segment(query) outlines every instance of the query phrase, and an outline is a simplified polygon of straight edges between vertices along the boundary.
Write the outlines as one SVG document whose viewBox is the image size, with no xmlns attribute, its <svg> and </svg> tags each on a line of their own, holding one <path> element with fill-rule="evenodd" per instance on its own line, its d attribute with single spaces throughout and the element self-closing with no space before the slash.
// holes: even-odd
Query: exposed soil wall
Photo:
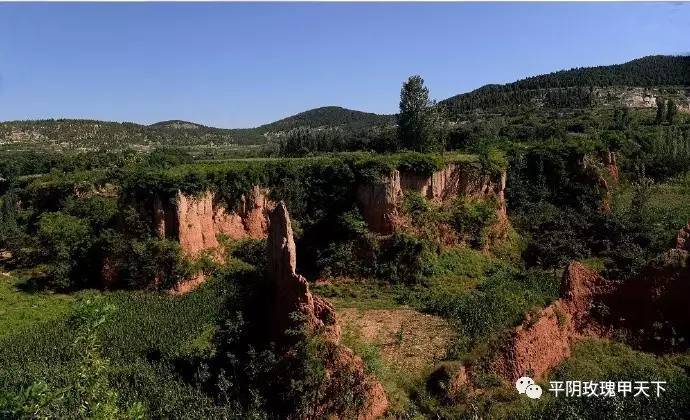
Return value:
<svg viewBox="0 0 690 420">
<path fill-rule="evenodd" d="M 220 244 L 218 240 L 219 235 L 224 235 L 231 239 L 241 239 L 248 238 L 261 239 L 267 237 L 268 229 L 268 213 L 275 205 L 268 197 L 268 190 L 254 185 L 248 196 L 243 195 L 235 210 L 228 210 L 226 204 L 217 202 L 212 191 L 207 191 L 199 197 L 191 196 L 178 192 L 176 197 L 174 206 L 164 206 L 159 198 L 154 199 L 153 207 L 154 231 L 161 237 L 172 237 L 178 240 L 184 252 L 189 256 L 196 256 L 202 251 L 216 249 Z"/>
<path fill-rule="evenodd" d="M 359 208 L 370 229 L 375 232 L 382 234 L 389 234 L 394 232 L 399 225 L 399 215 L 398 210 L 405 192 L 415 192 L 428 199 L 435 202 L 440 202 L 460 196 L 473 197 L 486 197 L 495 196 L 499 202 L 499 218 L 503 220 L 507 219 L 505 201 L 506 173 L 501 174 L 498 178 L 483 174 L 477 169 L 472 169 L 459 164 L 449 164 L 443 169 L 435 172 L 427 177 L 395 170 L 391 175 L 385 177 L 379 182 L 360 185 L 357 189 L 356 195 Z"/>
<path fill-rule="evenodd" d="M 326 380 L 320 393 L 321 397 L 316 401 L 318 418 L 338 418 L 342 415 L 333 404 L 341 399 L 343 392 L 352 392 L 361 403 L 357 411 L 357 419 L 374 419 L 383 416 L 388 407 L 388 401 L 381 383 L 373 376 L 366 374 L 363 360 L 340 342 L 340 326 L 337 320 L 335 310 L 328 301 L 310 292 L 307 280 L 296 272 L 296 250 L 290 218 L 284 203 L 280 202 L 270 213 L 269 258 L 269 274 L 273 283 L 273 303 L 271 321 L 273 340 L 280 345 L 287 345 L 287 352 L 294 337 L 286 336 L 286 330 L 306 328 L 308 333 L 320 335 L 325 341 L 328 351 L 323 355 Z"/>
<path fill-rule="evenodd" d="M 636 347 L 649 351 L 661 353 L 686 351 L 690 346 L 690 251 L 680 248 L 674 248 L 659 256 L 646 267 L 639 278 L 624 283 L 615 294 L 611 295 L 606 303 L 611 313 L 615 315 L 611 321 L 619 328 L 624 330 Z"/>
<path fill-rule="evenodd" d="M 619 284 L 609 282 L 592 270 L 577 262 L 571 262 L 564 273 L 561 290 L 561 298 L 515 329 L 496 360 L 491 365 L 492 369 L 508 380 L 513 381 L 522 376 L 530 376 L 535 379 L 541 379 L 550 370 L 570 355 L 572 344 L 584 337 L 609 337 L 614 329 L 624 332 L 631 344 L 647 351 L 663 353 L 687 350 L 690 336 L 690 253 L 687 249 L 687 239 L 690 233 L 690 224 L 679 231 L 677 247 L 659 256 L 646 267 L 638 278 Z"/>
<path fill-rule="evenodd" d="M 602 277 L 579 262 L 571 262 L 564 273 L 561 286 L 561 298 L 541 311 L 515 330 L 492 365 L 492 369 L 511 382 L 526 375 L 536 379 L 541 379 L 551 369 L 570 356 L 572 345 L 582 337 L 606 335 L 606 330 L 593 320 L 590 309 L 598 302 L 602 300 L 606 294 L 610 293 L 612 286 Z"/>
</svg>

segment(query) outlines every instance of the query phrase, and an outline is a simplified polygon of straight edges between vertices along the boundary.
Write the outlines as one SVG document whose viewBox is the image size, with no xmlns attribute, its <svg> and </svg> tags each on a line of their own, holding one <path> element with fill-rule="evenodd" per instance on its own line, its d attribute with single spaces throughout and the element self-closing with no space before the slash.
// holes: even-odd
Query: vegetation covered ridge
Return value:
<svg viewBox="0 0 690 420">
<path fill-rule="evenodd" d="M 557 90 L 563 91 L 569 96 L 575 95 L 580 97 L 579 105 L 585 103 L 591 104 L 593 89 L 598 88 L 621 86 L 628 87 L 679 87 L 690 86 L 690 56 L 674 56 L 657 55 L 639 58 L 622 64 L 574 68 L 530 77 L 507 84 L 488 84 L 470 92 L 452 96 L 439 103 L 452 111 L 466 111 L 472 108 L 492 107 L 519 103 L 528 104 L 540 92 Z M 573 105 L 574 102 L 556 104 L 559 98 L 552 94 L 551 105 Z"/>
<path fill-rule="evenodd" d="M 459 152 L 431 153 L 403 152 L 386 155 L 381 155 L 363 152 L 344 152 L 316 156 L 271 158 L 231 159 L 222 161 L 196 162 L 170 166 L 151 167 L 144 165 L 135 165 L 114 170 L 105 170 L 99 169 L 70 172 L 54 172 L 40 175 L 24 176 L 20 178 L 20 183 L 32 191 L 78 188 L 100 187 L 108 183 L 138 190 L 149 190 L 153 192 L 172 191 L 180 190 L 189 194 L 199 193 L 211 189 L 217 191 L 231 188 L 226 182 L 237 185 L 246 181 L 248 190 L 254 185 L 270 186 L 293 171 L 302 171 L 308 168 L 346 166 L 354 179 L 374 181 L 396 170 L 427 176 L 451 163 L 473 165 L 477 168 L 483 168 L 489 171 L 499 172 L 505 169 L 507 165 L 500 155 L 495 155 L 490 159 L 477 154 Z"/>
</svg>

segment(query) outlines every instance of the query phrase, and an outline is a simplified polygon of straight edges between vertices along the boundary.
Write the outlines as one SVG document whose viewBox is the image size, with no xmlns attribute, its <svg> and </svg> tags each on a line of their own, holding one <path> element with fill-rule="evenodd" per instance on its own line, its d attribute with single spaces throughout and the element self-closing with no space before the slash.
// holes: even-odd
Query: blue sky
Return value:
<svg viewBox="0 0 690 420">
<path fill-rule="evenodd" d="M 226 128 L 255 126 L 319 106 L 334 105 L 378 113 L 396 113 L 401 82 L 411 74 L 422 74 L 434 98 L 441 99 L 491 83 L 505 83 L 527 76 L 578 66 L 620 63 L 643 55 L 688 53 L 690 49 L 690 3 L 652 3 L 540 4 L 532 3 L 398 4 L 326 3 L 86 4 L 34 4 L 0 4 L 0 120 L 50 118 L 85 118 L 146 123 L 169 119 L 183 119 Z"/>
</svg>

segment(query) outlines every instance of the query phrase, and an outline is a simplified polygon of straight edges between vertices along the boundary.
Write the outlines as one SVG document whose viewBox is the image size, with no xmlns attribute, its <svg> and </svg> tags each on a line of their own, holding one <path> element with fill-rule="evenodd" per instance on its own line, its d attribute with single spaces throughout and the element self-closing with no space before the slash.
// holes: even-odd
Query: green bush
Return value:
<svg viewBox="0 0 690 420">
<path fill-rule="evenodd" d="M 90 226 L 82 219 L 60 212 L 43 213 L 38 223 L 38 230 L 37 235 L 42 248 L 43 257 L 49 268 L 49 281 L 52 286 L 59 289 L 67 289 L 73 287 L 81 280 L 79 276 L 89 247 L 93 239 L 91 236 L 92 232 Z"/>
<path fill-rule="evenodd" d="M 373 159 L 369 159 L 356 162 L 355 168 L 358 178 L 361 182 L 368 183 L 380 183 L 383 179 L 391 174 L 396 168 L 389 162 L 383 160 Z"/>
<path fill-rule="evenodd" d="M 11 191 L 0 196 L 0 246 L 7 248 L 13 248 L 12 244 L 17 240 L 20 234 L 19 223 L 19 213 L 17 209 L 18 205 L 16 193 Z"/>
<path fill-rule="evenodd" d="M 544 306 L 557 297 L 560 282 L 549 274 L 539 271 L 522 272 L 509 268 L 475 261 L 473 269 L 469 270 L 461 264 L 460 269 L 465 270 L 466 276 L 474 279 L 475 287 L 469 289 L 467 284 L 463 287 L 456 287 L 457 277 L 447 274 L 438 276 L 444 280 L 436 280 L 433 288 L 419 288 L 409 291 L 404 301 L 424 311 L 442 316 L 456 326 L 460 335 L 458 352 L 468 351 L 472 345 L 488 340 L 494 335 L 521 322 L 525 313 L 531 308 Z M 453 270 L 447 261 L 443 265 L 446 270 Z"/>
<path fill-rule="evenodd" d="M 108 247 L 112 261 L 116 266 L 119 281 L 130 287 L 139 288 L 147 288 L 156 287 L 166 289 L 193 275 L 191 261 L 184 257 L 179 242 L 173 240 L 153 238 L 130 239 L 118 234 L 114 234 L 108 238 Z"/>
<path fill-rule="evenodd" d="M 65 203 L 64 212 L 88 222 L 94 231 L 98 231 L 112 225 L 117 214 L 118 210 L 117 204 L 117 199 L 113 197 L 93 196 L 84 198 L 68 197 Z"/>
<path fill-rule="evenodd" d="M 266 268 L 268 263 L 267 256 L 267 241 L 262 239 L 245 239 L 231 245 L 231 249 L 230 253 L 232 257 L 238 258 L 242 261 L 260 269 Z"/>
<path fill-rule="evenodd" d="M 443 168 L 443 161 L 439 156 L 419 153 L 417 152 L 410 152 L 402 155 L 397 164 L 397 169 L 402 172 L 406 172 L 426 177 L 430 176 L 435 172 Z"/>
<path fill-rule="evenodd" d="M 375 272 L 380 245 L 378 239 L 369 230 L 360 213 L 356 210 L 350 210 L 338 216 L 329 233 L 329 242 L 326 247 L 318 251 L 316 264 L 321 274 L 327 276 L 340 276 L 361 277 L 372 276 Z"/>
<path fill-rule="evenodd" d="M 406 192 L 404 196 L 402 209 L 404 213 L 410 216 L 412 220 L 416 223 L 418 219 L 422 218 L 424 214 L 428 212 L 430 209 L 429 201 L 424 197 L 420 194 L 416 192 Z"/>
<path fill-rule="evenodd" d="M 481 150 L 479 154 L 479 161 L 483 172 L 495 177 L 499 176 L 508 169 L 508 162 L 504 152 L 494 147 L 489 147 Z"/>
<path fill-rule="evenodd" d="M 412 284 L 416 284 L 423 283 L 432 274 L 436 256 L 427 243 L 410 235 L 403 233 L 396 233 L 382 245 L 380 254 L 378 258 L 377 276 L 391 283 Z"/>
<path fill-rule="evenodd" d="M 469 200 L 463 197 L 456 199 L 451 209 L 451 224 L 465 239 L 471 246 L 478 247 L 486 245 L 490 228 L 497 221 L 497 204 L 494 200 L 486 199 Z"/>
</svg>

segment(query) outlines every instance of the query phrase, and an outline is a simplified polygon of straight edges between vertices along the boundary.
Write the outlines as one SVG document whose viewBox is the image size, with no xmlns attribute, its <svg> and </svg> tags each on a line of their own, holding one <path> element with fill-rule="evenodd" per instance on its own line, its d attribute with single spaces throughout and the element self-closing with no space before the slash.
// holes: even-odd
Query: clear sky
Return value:
<svg viewBox="0 0 690 420">
<path fill-rule="evenodd" d="M 649 54 L 677 54 L 690 52 L 690 3 L 602 3 L 570 4 L 503 3 L 427 4 L 306 3 L 106 4 L 34 4 L 0 4 L 0 120 L 50 118 L 85 118 L 146 123 L 170 119 L 183 119 L 226 128 L 256 126 L 318 106 L 335 105 L 377 113 L 396 113 L 401 82 L 413 73 L 422 75 L 436 100 L 492 83 L 503 83 L 533 75 L 571 67 L 619 63 Z"/>
</svg>

